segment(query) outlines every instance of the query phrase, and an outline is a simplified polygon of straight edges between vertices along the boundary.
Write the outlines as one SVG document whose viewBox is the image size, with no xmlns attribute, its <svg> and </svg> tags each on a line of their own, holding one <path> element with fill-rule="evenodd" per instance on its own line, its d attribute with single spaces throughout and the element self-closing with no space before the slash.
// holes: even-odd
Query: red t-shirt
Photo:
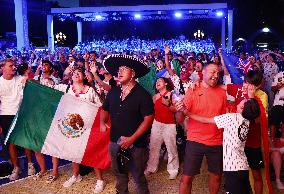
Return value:
<svg viewBox="0 0 284 194">
<path fill-rule="evenodd" d="M 162 99 L 167 93 L 157 99 L 154 105 L 155 115 L 155 120 L 162 123 L 167 124 L 175 124 L 175 120 L 174 113 L 168 109 L 170 108 L 162 103 Z"/>
<path fill-rule="evenodd" d="M 189 112 L 202 116 L 207 117 L 214 117 L 226 113 L 226 92 L 221 87 L 217 86 L 213 88 L 211 87 L 206 88 L 201 83 L 201 86 L 195 90 L 187 90 L 184 99 L 184 103 Z M 190 118 L 188 121 L 187 139 L 196 142 L 211 146 L 218 145 L 222 145 L 223 133 L 223 129 L 218 129 L 216 125 L 212 124 L 202 123 Z"/>
</svg>

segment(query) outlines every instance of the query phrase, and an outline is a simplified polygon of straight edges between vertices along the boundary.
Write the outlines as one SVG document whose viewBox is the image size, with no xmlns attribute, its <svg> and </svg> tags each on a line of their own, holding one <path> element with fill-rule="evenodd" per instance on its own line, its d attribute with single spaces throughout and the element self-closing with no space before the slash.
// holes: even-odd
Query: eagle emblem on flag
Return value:
<svg viewBox="0 0 284 194">
<path fill-rule="evenodd" d="M 74 113 L 68 113 L 67 116 L 62 119 L 59 119 L 58 122 L 58 126 L 60 130 L 63 135 L 69 138 L 74 138 L 78 137 L 82 135 L 86 129 L 85 127 L 84 129 L 84 121 L 80 114 Z"/>
</svg>

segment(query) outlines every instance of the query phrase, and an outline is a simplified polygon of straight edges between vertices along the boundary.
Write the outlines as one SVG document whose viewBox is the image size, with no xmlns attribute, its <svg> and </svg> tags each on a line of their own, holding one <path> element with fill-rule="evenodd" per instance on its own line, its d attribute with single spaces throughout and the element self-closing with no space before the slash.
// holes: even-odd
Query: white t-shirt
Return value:
<svg viewBox="0 0 284 194">
<path fill-rule="evenodd" d="M 38 76 L 40 75 L 36 76 L 32 79 L 39 81 L 40 81 L 40 84 L 50 87 L 53 87 L 54 85 L 58 85 L 60 81 L 60 80 L 52 75 L 48 78 L 52 79 L 50 80 L 43 78 L 43 77 L 42 75 Z"/>
<path fill-rule="evenodd" d="M 267 82 L 270 86 L 271 88 L 271 84 L 274 78 L 278 72 L 278 68 L 277 64 L 273 63 L 269 64 L 270 63 L 264 63 L 263 66 L 264 72 L 264 76 L 263 74 L 264 78 L 266 84 Z"/>
<path fill-rule="evenodd" d="M 79 97 L 83 99 L 87 100 L 98 105 L 99 106 L 103 105 L 102 104 L 98 95 L 93 88 L 88 86 L 89 88 L 87 92 L 85 93 L 79 94 L 78 98 Z M 60 85 L 56 85 L 55 84 L 54 89 L 64 92 L 65 94 L 68 86 L 69 85 L 63 84 L 58 84 Z M 67 93 L 72 95 L 75 96 L 77 95 L 73 92 L 72 85 L 71 84 L 70 88 L 69 88 Z"/>
<path fill-rule="evenodd" d="M 214 119 L 218 128 L 224 128 L 223 137 L 223 171 L 232 171 L 249 170 L 249 166 L 247 160 L 244 150 L 245 145 L 249 128 L 249 122 L 246 118 L 245 120 L 240 113 L 229 113 L 214 117 Z"/>
<path fill-rule="evenodd" d="M 277 92 L 275 95 L 273 106 L 279 105 L 283 106 L 284 104 L 284 87 L 283 87 L 278 91 Z M 283 71 L 281 72 L 280 72 L 275 76 L 273 81 L 272 86 L 276 86 L 277 84 L 282 82 L 283 84 L 284 82 L 284 71 Z"/>
<path fill-rule="evenodd" d="M 23 78 L 22 76 L 15 76 L 13 79 L 9 80 L 4 79 L 2 75 L 0 78 L 0 115 L 16 115 L 17 112 L 19 108 L 21 101 L 23 97 L 23 90 L 24 86 L 22 82 Z"/>
</svg>

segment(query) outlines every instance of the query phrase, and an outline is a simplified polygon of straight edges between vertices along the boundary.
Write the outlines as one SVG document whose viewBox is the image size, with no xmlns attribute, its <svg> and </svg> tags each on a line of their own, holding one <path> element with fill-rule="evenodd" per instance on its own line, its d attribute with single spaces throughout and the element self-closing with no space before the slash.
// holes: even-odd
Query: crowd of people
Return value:
<svg viewBox="0 0 284 194">
<path fill-rule="evenodd" d="M 139 52 L 146 53 L 150 52 L 154 48 L 163 48 L 164 45 L 170 45 L 173 51 L 178 53 L 185 52 L 208 53 L 215 49 L 214 42 L 210 39 L 204 39 L 206 40 L 201 39 L 191 40 L 187 39 L 183 36 L 179 36 L 181 37 L 170 39 L 144 40 L 139 38 L 132 37 L 127 39 L 109 40 L 103 40 L 105 39 L 98 40 L 94 40 L 90 42 L 79 44 L 73 49 L 80 51 L 86 50 L 89 51 L 94 51 L 99 52 L 101 48 L 105 48 L 112 52 L 122 52 L 126 51 L 133 52 Z"/>
<path fill-rule="evenodd" d="M 161 146 L 166 148 L 168 161 L 167 170 L 170 179 L 176 179 L 178 174 L 182 173 L 180 184 L 180 193 L 191 193 L 193 179 L 200 171 L 202 160 L 206 156 L 209 174 L 209 193 L 218 193 L 221 182 L 221 176 L 224 172 L 226 193 L 246 194 L 253 190 L 255 194 L 272 193 L 269 167 L 271 163 L 275 173 L 277 189 L 284 189 L 281 179 L 281 174 L 284 152 L 284 83 L 283 56 L 280 52 L 264 51 L 249 54 L 239 53 L 239 63 L 234 64 L 236 71 L 242 71 L 244 76 L 243 84 L 233 84 L 232 73 L 229 69 L 221 49 L 216 50 L 212 41 L 164 40 L 147 41 L 133 38 L 119 41 L 106 41 L 102 40 L 79 45 L 72 49 L 57 49 L 56 52 L 44 51 L 1 52 L 0 103 L 0 133 L 6 136 L 20 105 L 26 80 L 32 80 L 38 83 L 89 101 L 102 107 L 100 129 L 102 133 L 110 127 L 109 153 L 116 182 L 117 193 L 128 193 L 128 171 L 132 174 L 138 193 L 150 193 L 146 177 L 158 171 Z M 41 170 L 37 174 L 32 161 L 32 150 L 25 150 L 28 161 L 28 174 L 33 176 L 35 180 L 43 178 L 46 173 L 45 156 L 38 152 L 34 152 Z M 8 148 L 13 169 L 9 180 L 16 180 L 21 172 L 17 157 L 17 147 L 9 143 Z M 62 186 L 69 187 L 82 180 L 78 164 L 72 163 L 73 175 Z M 103 179 L 103 169 L 96 169 L 97 181 L 93 193 L 102 193 L 106 183 Z M 53 170 L 46 180 L 51 184 L 58 178 L 58 159 L 53 157 Z M 252 173 L 254 182 L 249 181 L 249 169 Z M 124 157 L 122 165 L 118 157 Z"/>
</svg>

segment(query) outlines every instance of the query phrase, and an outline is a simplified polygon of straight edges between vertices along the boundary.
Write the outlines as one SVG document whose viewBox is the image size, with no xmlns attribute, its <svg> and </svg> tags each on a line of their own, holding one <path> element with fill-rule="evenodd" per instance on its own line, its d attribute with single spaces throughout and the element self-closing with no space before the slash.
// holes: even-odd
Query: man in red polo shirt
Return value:
<svg viewBox="0 0 284 194">
<path fill-rule="evenodd" d="M 192 182 L 195 176 L 200 173 L 200 169 L 204 155 L 206 156 L 208 165 L 209 177 L 209 190 L 211 194 L 217 194 L 220 186 L 222 170 L 223 154 L 222 146 L 223 130 L 217 128 L 216 124 L 205 124 L 189 118 L 187 133 L 187 139 L 184 162 L 184 169 L 180 185 L 180 194 L 191 193 L 192 186 Z M 213 63 L 209 63 L 203 70 L 203 80 L 199 88 L 193 91 L 188 89 L 183 102 L 176 102 L 175 104 L 177 109 L 182 111 L 185 116 L 188 112 L 202 116 L 211 117 L 226 113 L 226 91 L 217 85 L 220 70 L 217 64 Z"/>
</svg>

